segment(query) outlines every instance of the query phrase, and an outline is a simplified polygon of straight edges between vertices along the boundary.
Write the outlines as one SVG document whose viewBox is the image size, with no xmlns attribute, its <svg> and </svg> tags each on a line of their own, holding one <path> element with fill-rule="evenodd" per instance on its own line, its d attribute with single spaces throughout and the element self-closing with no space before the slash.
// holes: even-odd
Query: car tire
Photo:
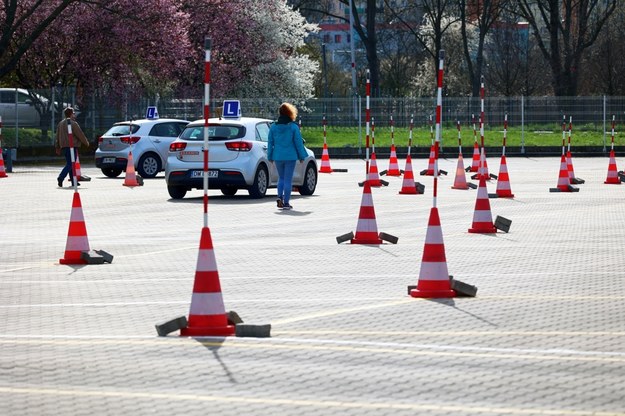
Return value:
<svg viewBox="0 0 625 416">
<path fill-rule="evenodd" d="M 101 170 L 104 175 L 110 178 L 115 178 L 119 176 L 122 172 L 122 169 L 116 168 L 102 168 Z"/>
<path fill-rule="evenodd" d="M 302 185 L 298 187 L 298 190 L 301 195 L 312 195 L 316 188 L 318 176 L 316 167 L 315 163 L 311 162 L 307 165 L 304 175 L 304 180 Z"/>
<path fill-rule="evenodd" d="M 167 186 L 168 192 L 172 199 L 183 199 L 187 192 L 186 188 L 179 186 Z"/>
<path fill-rule="evenodd" d="M 255 198 L 263 198 L 265 195 L 268 187 L 269 181 L 268 170 L 264 165 L 260 165 L 255 174 L 254 179 L 253 185 L 249 189 L 249 193 L 250 197 Z"/>
<path fill-rule="evenodd" d="M 229 187 L 220 188 L 223 195 L 228 196 L 233 196 L 237 193 L 238 189 L 237 188 Z"/>
<path fill-rule="evenodd" d="M 161 170 L 161 163 L 160 159 L 156 154 L 152 153 L 146 153 L 140 157 L 137 167 L 137 170 L 141 177 L 146 178 L 154 178 Z"/>
</svg>

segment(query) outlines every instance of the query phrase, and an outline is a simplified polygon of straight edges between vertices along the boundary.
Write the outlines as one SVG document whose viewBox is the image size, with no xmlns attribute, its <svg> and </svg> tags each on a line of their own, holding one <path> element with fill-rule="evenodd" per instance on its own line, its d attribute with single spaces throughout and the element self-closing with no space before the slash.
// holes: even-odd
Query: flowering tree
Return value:
<svg viewBox="0 0 625 416">
<path fill-rule="evenodd" d="M 203 41 L 205 36 L 212 38 L 211 67 L 211 91 L 213 96 L 222 97 L 230 96 L 240 98 L 265 96 L 274 97 L 309 97 L 313 89 L 313 80 L 318 68 L 318 64 L 299 52 L 307 35 L 318 30 L 316 25 L 307 23 L 303 17 L 287 5 L 285 0 L 266 0 L 262 2 L 250 2 L 246 0 L 184 0 L 182 9 L 190 15 L 191 22 L 189 32 L 196 51 L 193 71 L 187 81 L 189 85 L 195 86 L 200 85 L 203 72 L 199 69 L 204 58 Z"/>
</svg>

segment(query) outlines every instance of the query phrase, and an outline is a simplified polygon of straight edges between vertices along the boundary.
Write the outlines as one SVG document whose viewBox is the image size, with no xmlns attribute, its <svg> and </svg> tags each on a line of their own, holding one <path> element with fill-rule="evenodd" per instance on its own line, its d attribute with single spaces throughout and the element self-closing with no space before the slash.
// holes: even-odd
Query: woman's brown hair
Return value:
<svg viewBox="0 0 625 416">
<path fill-rule="evenodd" d="M 296 119 L 298 112 L 297 108 L 293 105 L 289 103 L 282 103 L 279 109 L 279 114 L 288 117 L 293 121 Z"/>
</svg>

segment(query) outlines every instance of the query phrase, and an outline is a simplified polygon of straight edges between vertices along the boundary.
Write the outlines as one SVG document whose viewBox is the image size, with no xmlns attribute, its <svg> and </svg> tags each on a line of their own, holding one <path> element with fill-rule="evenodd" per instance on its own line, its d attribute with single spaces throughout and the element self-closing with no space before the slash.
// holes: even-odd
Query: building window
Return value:
<svg viewBox="0 0 625 416">
<path fill-rule="evenodd" d="M 331 34 L 324 34 L 323 37 L 323 42 L 327 44 L 329 43 L 331 38 L 330 35 Z"/>
<path fill-rule="evenodd" d="M 341 44 L 341 36 L 342 35 L 339 34 L 335 35 L 334 39 L 334 43 L 339 44 Z"/>
</svg>

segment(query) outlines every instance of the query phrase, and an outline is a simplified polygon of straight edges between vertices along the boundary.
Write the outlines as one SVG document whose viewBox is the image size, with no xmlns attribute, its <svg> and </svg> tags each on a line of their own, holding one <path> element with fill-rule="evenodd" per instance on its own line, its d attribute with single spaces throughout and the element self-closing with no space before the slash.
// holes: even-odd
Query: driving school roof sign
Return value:
<svg viewBox="0 0 625 416">
<path fill-rule="evenodd" d="M 236 100 L 225 100 L 223 103 L 222 118 L 241 118 L 241 110 L 240 101 Z"/>
<path fill-rule="evenodd" d="M 157 108 L 156 106 L 148 106 L 147 109 L 145 118 L 148 119 L 152 120 L 153 119 L 158 119 L 159 117 L 158 113 Z"/>
</svg>

